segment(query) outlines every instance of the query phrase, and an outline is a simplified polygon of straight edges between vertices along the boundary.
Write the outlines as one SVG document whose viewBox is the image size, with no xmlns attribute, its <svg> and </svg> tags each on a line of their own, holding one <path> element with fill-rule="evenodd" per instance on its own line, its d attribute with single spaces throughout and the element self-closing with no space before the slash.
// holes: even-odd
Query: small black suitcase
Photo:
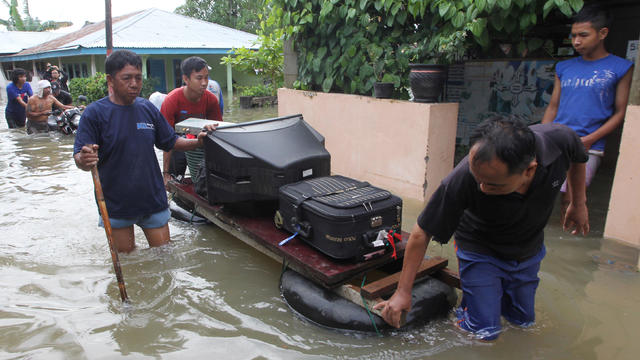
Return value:
<svg viewBox="0 0 640 360">
<path fill-rule="evenodd" d="M 275 217 L 276 226 L 283 227 L 291 233 L 297 233 L 306 242 L 321 252 L 335 259 L 344 260 L 365 260 L 384 253 L 392 248 L 383 231 L 401 233 L 402 200 L 385 190 L 374 187 L 367 183 L 341 176 L 329 176 L 306 180 L 279 187 L 279 210 Z"/>
</svg>

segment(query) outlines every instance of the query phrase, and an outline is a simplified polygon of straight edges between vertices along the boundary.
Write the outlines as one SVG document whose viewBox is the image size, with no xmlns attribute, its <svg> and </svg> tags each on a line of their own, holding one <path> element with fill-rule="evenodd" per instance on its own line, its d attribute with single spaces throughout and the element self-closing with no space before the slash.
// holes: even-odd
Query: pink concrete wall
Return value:
<svg viewBox="0 0 640 360">
<path fill-rule="evenodd" d="M 325 136 L 327 149 L 331 154 L 332 173 L 367 181 L 374 185 L 387 189 L 399 196 L 423 201 L 429 198 L 441 181 L 452 170 L 458 114 L 458 104 L 453 103 L 435 104 L 424 104 L 398 100 L 380 99 L 364 96 L 278 89 L 278 114 L 282 116 L 301 113 L 306 121 Z"/>
<path fill-rule="evenodd" d="M 612 190 L 608 214 L 606 220 L 604 236 L 618 240 L 640 248 L 640 233 L 637 228 L 640 223 L 640 160 L 638 142 L 640 135 L 640 105 L 628 105 L 620 145 L 620 150 Z"/>
</svg>

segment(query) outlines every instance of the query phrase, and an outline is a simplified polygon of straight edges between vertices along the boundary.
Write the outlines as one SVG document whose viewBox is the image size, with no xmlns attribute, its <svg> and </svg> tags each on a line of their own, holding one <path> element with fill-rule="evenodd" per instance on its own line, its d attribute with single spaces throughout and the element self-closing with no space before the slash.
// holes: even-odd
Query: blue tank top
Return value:
<svg viewBox="0 0 640 360">
<path fill-rule="evenodd" d="M 556 73 L 561 83 L 561 96 L 557 115 L 554 121 L 572 128 L 581 137 L 592 133 L 601 127 L 615 111 L 615 104 L 616 88 L 619 81 L 629 70 L 632 65 L 630 61 L 611 54 L 603 58 L 593 61 L 588 61 L 580 57 L 560 62 L 556 66 Z M 592 150 L 604 150 L 606 140 L 602 138 L 592 145 Z"/>
</svg>

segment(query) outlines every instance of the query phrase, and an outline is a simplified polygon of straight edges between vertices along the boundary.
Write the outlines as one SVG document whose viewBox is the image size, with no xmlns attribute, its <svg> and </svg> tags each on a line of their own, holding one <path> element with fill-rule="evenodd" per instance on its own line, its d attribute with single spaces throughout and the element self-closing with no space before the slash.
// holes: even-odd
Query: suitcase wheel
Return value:
<svg viewBox="0 0 640 360">
<path fill-rule="evenodd" d="M 275 226 L 277 229 L 281 229 L 283 225 L 283 219 L 281 214 L 279 210 L 277 210 L 274 215 L 274 222 Z"/>
</svg>

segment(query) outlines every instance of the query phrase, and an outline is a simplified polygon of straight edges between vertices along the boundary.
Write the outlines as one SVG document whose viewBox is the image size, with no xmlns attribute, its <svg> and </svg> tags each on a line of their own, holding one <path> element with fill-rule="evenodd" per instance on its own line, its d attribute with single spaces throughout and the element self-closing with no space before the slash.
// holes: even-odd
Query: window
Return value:
<svg viewBox="0 0 640 360">
<path fill-rule="evenodd" d="M 76 77 L 80 77 L 84 78 L 89 77 L 88 67 L 86 63 L 73 63 L 69 64 L 65 64 L 63 65 L 63 69 L 70 79 L 72 79 Z"/>
<path fill-rule="evenodd" d="M 180 65 L 182 61 L 181 59 L 173 59 L 173 64 L 174 84 L 174 88 L 177 88 L 182 86 L 182 78 Z"/>
</svg>

